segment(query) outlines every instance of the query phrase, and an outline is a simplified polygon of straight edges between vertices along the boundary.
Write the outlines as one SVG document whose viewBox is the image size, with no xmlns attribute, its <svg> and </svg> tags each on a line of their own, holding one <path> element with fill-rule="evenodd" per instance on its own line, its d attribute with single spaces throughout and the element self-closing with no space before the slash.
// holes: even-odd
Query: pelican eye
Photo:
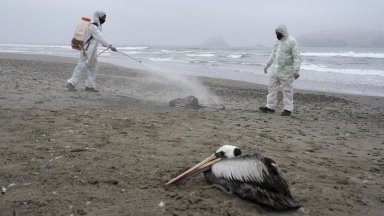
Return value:
<svg viewBox="0 0 384 216">
<path fill-rule="evenodd" d="M 234 156 L 238 156 L 242 154 L 240 153 L 242 153 L 240 149 L 236 148 L 234 150 Z"/>
</svg>

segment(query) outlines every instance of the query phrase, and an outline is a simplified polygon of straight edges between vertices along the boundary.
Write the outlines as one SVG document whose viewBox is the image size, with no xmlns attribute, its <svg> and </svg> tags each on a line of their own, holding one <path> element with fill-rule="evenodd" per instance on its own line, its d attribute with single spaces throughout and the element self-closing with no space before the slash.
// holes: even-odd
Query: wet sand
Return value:
<svg viewBox="0 0 384 216">
<path fill-rule="evenodd" d="M 278 114 L 266 114 L 258 112 L 258 107 L 265 104 L 266 87 L 249 83 L 207 78 L 196 78 L 226 106 L 225 110 L 176 108 L 168 106 L 167 99 L 172 99 L 179 90 L 141 71 L 136 71 L 105 64 L 101 66 L 97 80 L 100 93 L 91 93 L 84 91 L 84 80 L 78 84 L 78 92 L 70 92 L 64 87 L 75 65 L 76 59 L 57 57 L 7 54 L 0 54 L 0 186 L 6 188 L 6 192 L 0 196 L 0 215 L 381 215 L 384 209 L 384 98 L 299 91 L 294 95 L 296 107 L 292 117 L 283 117 Z M 285 213 L 277 213 L 263 208 L 256 204 L 226 194 L 216 189 L 203 189 L 206 184 L 203 176 L 198 176 L 179 186 L 166 186 L 165 182 L 211 154 L 223 144 L 237 145 L 245 154 L 259 153 L 274 158 L 278 163 L 290 187 L 292 194 L 303 206 L 302 210 Z"/>
</svg>

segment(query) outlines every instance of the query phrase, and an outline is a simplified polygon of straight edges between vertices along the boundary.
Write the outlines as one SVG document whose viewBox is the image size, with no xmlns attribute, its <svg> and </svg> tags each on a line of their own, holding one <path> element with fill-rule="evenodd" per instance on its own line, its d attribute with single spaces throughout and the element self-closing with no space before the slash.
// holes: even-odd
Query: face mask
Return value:
<svg viewBox="0 0 384 216">
<path fill-rule="evenodd" d="M 100 23 L 102 24 L 106 21 L 106 17 L 102 18 L 99 17 Z"/>
<path fill-rule="evenodd" d="M 284 35 L 278 32 L 276 32 L 276 36 L 278 40 L 281 40 L 284 36 Z"/>
</svg>

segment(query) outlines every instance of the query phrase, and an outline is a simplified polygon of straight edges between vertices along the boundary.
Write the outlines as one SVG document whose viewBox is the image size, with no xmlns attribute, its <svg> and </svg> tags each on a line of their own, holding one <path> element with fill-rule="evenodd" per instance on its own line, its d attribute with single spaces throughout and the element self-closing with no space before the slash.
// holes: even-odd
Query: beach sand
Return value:
<svg viewBox="0 0 384 216">
<path fill-rule="evenodd" d="M 0 215 L 211 215 L 382 215 L 384 208 L 384 98 L 299 91 L 295 93 L 295 110 L 292 117 L 260 113 L 257 108 L 265 104 L 266 87 L 249 83 L 207 78 L 196 78 L 226 106 L 224 110 L 169 107 L 166 101 L 172 94 L 161 93 L 176 91 L 171 85 L 156 81 L 144 72 L 130 70 L 106 64 L 101 64 L 97 80 L 100 93 L 84 92 L 84 79 L 79 83 L 77 92 L 70 92 L 65 87 L 66 81 L 71 75 L 77 60 L 69 58 L 31 55 L 0 54 L 0 185 L 7 190 L 0 197 Z M 266 209 L 258 205 L 224 193 L 216 189 L 207 189 L 203 174 L 179 186 L 165 186 L 166 182 L 208 156 L 225 143 L 238 146 L 244 154 L 260 153 L 277 161 L 294 197 L 302 204 L 303 208 L 297 211 L 278 213 Z M 167 96 L 157 100 L 160 94 Z"/>
</svg>

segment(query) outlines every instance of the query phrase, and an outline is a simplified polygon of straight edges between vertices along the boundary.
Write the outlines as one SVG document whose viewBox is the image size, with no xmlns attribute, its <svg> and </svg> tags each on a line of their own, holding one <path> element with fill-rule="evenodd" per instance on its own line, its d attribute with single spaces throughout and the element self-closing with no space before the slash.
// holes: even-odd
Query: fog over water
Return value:
<svg viewBox="0 0 384 216">
<path fill-rule="evenodd" d="M 192 1 L 182 0 L 112 0 L 108 1 L 102 0 L 83 1 L 73 0 L 60 1 L 44 0 L 1 0 L 0 5 L 3 11 L 0 15 L 3 29 L 0 38 L 0 43 L 61 43 L 66 44 L 70 41 L 76 24 L 82 15 L 92 17 L 93 12 L 97 10 L 104 10 L 107 14 L 107 21 L 103 26 L 105 36 L 113 43 L 117 45 L 122 44 L 136 45 L 140 44 L 155 45 L 183 45 L 192 46 L 200 44 L 212 37 L 222 37 L 230 46 L 253 46 L 257 44 L 271 46 L 274 41 L 274 28 L 280 24 L 286 24 L 290 33 L 295 36 L 310 32 L 323 31 L 365 31 L 382 32 L 384 28 L 382 8 L 384 8 L 384 1 L 376 0 L 341 0 L 337 1 L 329 0 L 313 0 L 309 1 L 295 0 L 287 1 L 281 0 L 273 1 L 235 0 L 196 0 Z"/>
</svg>

